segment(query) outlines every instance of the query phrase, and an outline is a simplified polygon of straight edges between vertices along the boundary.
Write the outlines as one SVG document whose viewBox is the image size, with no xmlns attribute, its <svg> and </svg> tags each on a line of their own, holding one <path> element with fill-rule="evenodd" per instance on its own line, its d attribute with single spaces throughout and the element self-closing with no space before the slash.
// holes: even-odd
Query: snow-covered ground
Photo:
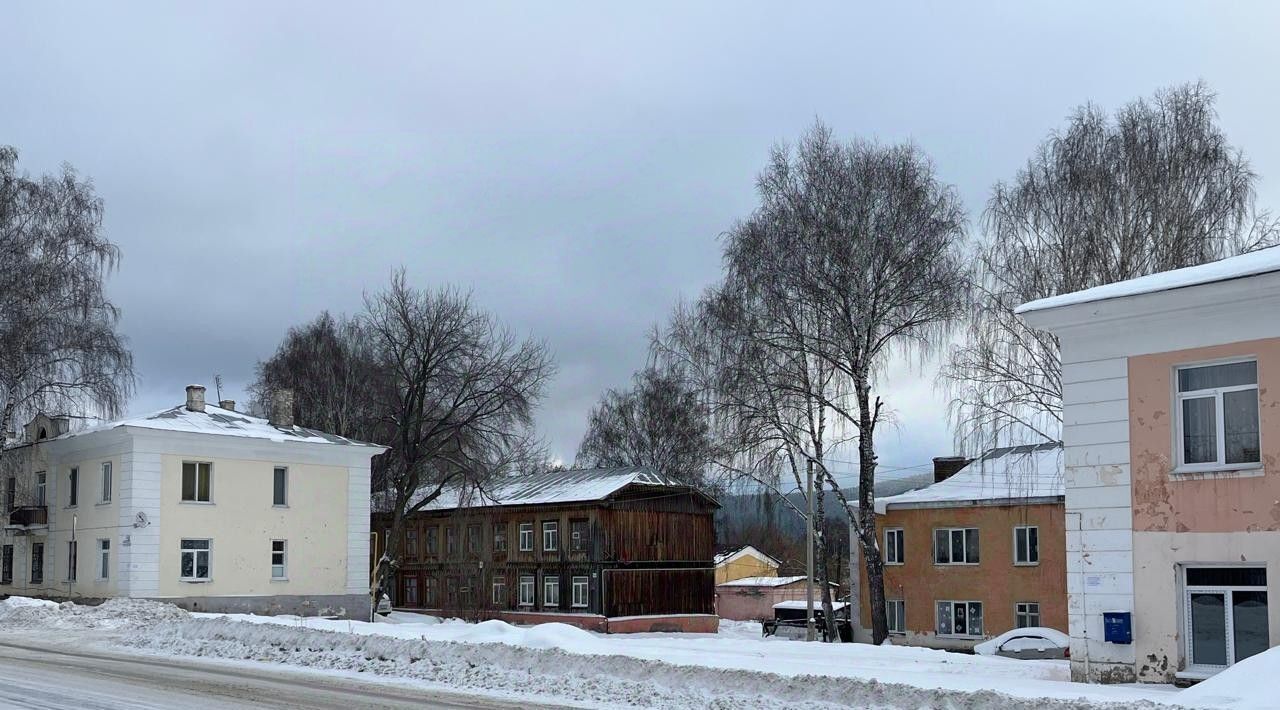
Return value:
<svg viewBox="0 0 1280 710">
<path fill-rule="evenodd" d="M 0 633 L 77 634 L 94 643 L 146 653 L 286 664 L 331 672 L 353 672 L 432 687 L 594 707 L 746 707 L 807 706 L 1005 708 L 1167 707 L 1180 704 L 1183 693 L 1166 688 L 1098 686 L 1070 683 L 1066 663 L 972 656 L 909 647 L 809 644 L 759 636 L 759 625 L 724 621 L 721 633 L 601 635 L 558 623 L 519 628 L 497 620 L 474 624 L 398 612 L 376 623 L 279 616 L 189 614 L 166 604 L 114 599 L 97 608 L 15 599 L 0 602 Z M 1241 704 L 1201 697 L 1189 706 L 1244 708 Z"/>
</svg>

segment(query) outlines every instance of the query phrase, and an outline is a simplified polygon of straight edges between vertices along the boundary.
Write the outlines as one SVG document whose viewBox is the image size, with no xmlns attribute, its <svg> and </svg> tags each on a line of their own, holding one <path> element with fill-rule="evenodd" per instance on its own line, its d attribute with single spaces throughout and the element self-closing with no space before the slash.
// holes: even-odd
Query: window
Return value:
<svg viewBox="0 0 1280 710">
<path fill-rule="evenodd" d="M 439 530 L 438 526 L 433 525 L 426 528 L 425 541 L 425 547 L 426 555 L 430 557 L 434 557 L 438 555 L 439 549 Z"/>
<path fill-rule="evenodd" d="M 507 596 L 505 576 L 497 575 L 493 577 L 491 599 L 493 605 L 497 607 L 505 607 L 507 602 Z"/>
<path fill-rule="evenodd" d="M 983 622 L 982 603 L 973 601 L 938 601 L 937 605 L 937 621 L 936 632 L 941 635 L 970 636 L 983 636 Z"/>
<path fill-rule="evenodd" d="M 589 581 L 587 576 L 574 576 L 571 581 L 572 583 L 572 606 L 575 608 L 586 608 L 589 603 Z"/>
<path fill-rule="evenodd" d="M 271 540 L 271 578 L 274 580 L 287 580 L 287 540 Z"/>
<path fill-rule="evenodd" d="M 424 606 L 428 608 L 438 608 L 439 604 L 439 591 L 437 578 L 430 576 L 424 577 Z"/>
<path fill-rule="evenodd" d="M 44 543 L 31 543 L 31 570 L 30 581 L 34 584 L 43 584 L 44 578 L 43 570 L 44 554 Z"/>
<path fill-rule="evenodd" d="M 97 542 L 98 561 L 97 580 L 106 580 L 110 578 L 110 539 L 99 539 Z"/>
<path fill-rule="evenodd" d="M 903 529 L 897 528 L 895 529 L 885 529 L 885 536 L 884 559 L 885 564 L 892 564 L 899 565 L 904 564 L 905 560 L 904 535 Z"/>
<path fill-rule="evenodd" d="M 4 585 L 8 585 L 12 584 L 13 578 L 13 566 L 14 554 L 13 545 L 4 545 L 0 547 L 0 584 Z"/>
<path fill-rule="evenodd" d="M 445 577 L 445 583 L 446 605 L 448 609 L 456 609 L 459 605 L 459 581 L 457 577 Z"/>
<path fill-rule="evenodd" d="M 1035 565 L 1039 563 L 1038 552 L 1038 526 L 1015 526 L 1014 531 L 1014 564 L 1019 565 Z"/>
<path fill-rule="evenodd" d="M 558 577 L 548 575 L 543 577 L 543 607 L 548 609 L 559 607 L 559 591 L 560 581 Z"/>
<path fill-rule="evenodd" d="M 1246 467 L 1260 463 L 1259 415 L 1257 365 L 1256 360 L 1204 366 L 1178 368 L 1176 405 L 1179 447 L 1178 456 L 1179 468 L 1183 470 L 1208 470 L 1218 467 Z"/>
<path fill-rule="evenodd" d="M 1211 670 L 1226 667 L 1270 648 L 1268 624 L 1269 609 L 1266 587 L 1266 567 L 1190 567 L 1185 570 L 1184 594 L 1186 633 L 1186 655 L 1189 669 Z"/>
<path fill-rule="evenodd" d="M 5 496 L 5 512 L 7 513 L 12 511 L 15 507 L 16 485 L 16 481 L 15 477 L 8 477 L 6 481 Z"/>
<path fill-rule="evenodd" d="M 73 540 L 67 542 L 67 559 L 68 563 L 66 580 L 69 582 L 75 582 L 77 579 L 77 541 Z"/>
<path fill-rule="evenodd" d="M 285 467 L 275 467 L 273 471 L 273 505 L 282 507 L 287 506 L 287 489 L 288 469 Z"/>
<path fill-rule="evenodd" d="M 405 532 L 405 555 L 408 560 L 417 560 L 419 552 L 418 545 L 418 531 L 415 529 L 407 529 Z"/>
<path fill-rule="evenodd" d="M 533 522 L 523 522 L 519 524 L 518 537 L 519 550 L 523 552 L 533 551 Z"/>
<path fill-rule="evenodd" d="M 211 541 L 207 539 L 181 539 L 180 544 L 180 578 L 184 581 L 209 581 L 211 577 Z"/>
<path fill-rule="evenodd" d="M 467 539 L 466 541 L 468 553 L 474 555 L 479 555 L 482 545 L 482 527 L 478 524 L 472 524 L 467 526 Z"/>
<path fill-rule="evenodd" d="M 403 589 L 403 594 L 402 605 L 408 607 L 418 607 L 419 603 L 419 580 L 417 576 L 411 575 L 403 577 L 402 581 Z"/>
<path fill-rule="evenodd" d="M 935 564 L 979 564 L 979 530 L 975 528 L 941 528 L 934 531 L 935 536 L 934 547 Z"/>
<path fill-rule="evenodd" d="M 549 552 L 558 551 L 558 522 L 554 521 L 546 521 L 542 523 L 543 541 L 543 550 Z"/>
<path fill-rule="evenodd" d="M 576 552 L 586 552 L 588 545 L 588 520 L 573 520 L 570 522 L 571 528 L 571 551 Z"/>
<path fill-rule="evenodd" d="M 181 500 L 185 502 L 200 502 L 204 503 L 211 502 L 211 464 L 202 462 L 184 462 L 182 468 L 182 493 Z"/>
<path fill-rule="evenodd" d="M 76 507 L 78 500 L 78 468 L 72 467 L 69 472 L 68 499 L 68 507 Z"/>
<path fill-rule="evenodd" d="M 47 476 L 45 472 L 37 472 L 35 475 L 36 479 L 35 506 L 46 506 L 46 498 Z"/>
<path fill-rule="evenodd" d="M 103 462 L 101 465 L 101 480 L 100 503 L 106 503 L 112 501 L 112 466 L 111 462 Z"/>
<path fill-rule="evenodd" d="M 445 527 L 445 542 L 446 554 L 449 556 L 456 556 L 458 553 L 458 531 L 456 526 L 451 525 Z"/>
<path fill-rule="evenodd" d="M 494 552 L 505 552 L 507 547 L 507 527 L 505 523 L 500 523 L 493 526 L 493 548 Z"/>
<path fill-rule="evenodd" d="M 901 599 L 890 599 L 886 601 L 886 608 L 888 628 L 889 633 L 902 634 L 906 633 L 905 620 L 905 600 Z"/>
<path fill-rule="evenodd" d="M 1016 628 L 1021 628 L 1036 627 L 1040 626 L 1040 615 L 1039 604 L 1035 602 L 1020 602 L 1015 605 L 1015 624 Z"/>
<path fill-rule="evenodd" d="M 523 575 L 519 579 L 518 602 L 520 606 L 533 606 L 535 603 L 535 578 L 530 575 Z"/>
</svg>

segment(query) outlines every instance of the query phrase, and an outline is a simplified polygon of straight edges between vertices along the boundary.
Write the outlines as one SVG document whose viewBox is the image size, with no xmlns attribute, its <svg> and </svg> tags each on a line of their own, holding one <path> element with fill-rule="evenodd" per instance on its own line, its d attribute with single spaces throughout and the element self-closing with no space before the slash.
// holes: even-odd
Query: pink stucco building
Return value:
<svg viewBox="0 0 1280 710">
<path fill-rule="evenodd" d="M 765 620 L 774 618 L 773 604 L 785 601 L 806 600 L 806 576 L 791 576 L 787 577 L 748 577 L 716 585 L 716 611 L 719 618 L 735 620 Z M 820 587 L 815 584 L 815 605 L 821 605 Z M 838 585 L 832 584 L 833 597 L 837 596 Z"/>
<path fill-rule="evenodd" d="M 1029 303 L 1018 310 L 1031 326 L 1052 332 L 1060 340 L 1062 360 L 1063 438 L 1065 449 L 1068 614 L 1073 678 L 1102 682 L 1198 680 L 1280 643 L 1280 478 L 1280 247 L 1231 258 Z"/>
</svg>

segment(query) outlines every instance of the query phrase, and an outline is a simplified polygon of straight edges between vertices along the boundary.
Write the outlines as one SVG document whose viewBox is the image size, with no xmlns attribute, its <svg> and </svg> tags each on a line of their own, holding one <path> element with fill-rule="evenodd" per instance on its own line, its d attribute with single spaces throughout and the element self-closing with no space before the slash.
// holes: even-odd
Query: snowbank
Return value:
<svg viewBox="0 0 1280 710">
<path fill-rule="evenodd" d="M 51 601 L 20 597 L 10 597 L 0 602 L 0 622 L 6 630 L 35 629 L 108 629 L 145 627 L 163 622 L 180 621 L 188 618 L 188 613 L 174 605 L 146 600 L 119 598 L 110 599 L 98 606 L 78 605 L 72 602 L 55 603 Z"/>
<path fill-rule="evenodd" d="M 1190 707 L 1208 707 L 1229 708 L 1233 710 L 1275 710 L 1280 707 L 1280 691 L 1280 647 L 1274 647 L 1266 651 L 1244 660 L 1182 692 L 1179 697 L 1179 701 Z"/>
</svg>

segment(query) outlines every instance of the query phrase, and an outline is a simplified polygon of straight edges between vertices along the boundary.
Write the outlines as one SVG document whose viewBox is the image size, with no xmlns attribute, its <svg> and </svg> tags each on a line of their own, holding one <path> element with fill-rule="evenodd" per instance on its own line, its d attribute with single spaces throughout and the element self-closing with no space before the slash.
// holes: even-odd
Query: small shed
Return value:
<svg viewBox="0 0 1280 710">
<path fill-rule="evenodd" d="M 748 577 L 777 577 L 781 562 L 751 545 L 746 545 L 718 554 L 714 557 L 715 575 L 715 584 L 719 584 Z"/>
<path fill-rule="evenodd" d="M 803 605 L 806 599 L 806 577 L 802 575 L 781 577 L 747 577 L 716 585 L 716 613 L 722 619 L 763 621 L 773 619 L 775 606 L 781 602 L 798 601 Z M 815 582 L 815 603 L 820 604 L 821 597 Z M 839 585 L 831 583 L 834 598 Z"/>
</svg>

